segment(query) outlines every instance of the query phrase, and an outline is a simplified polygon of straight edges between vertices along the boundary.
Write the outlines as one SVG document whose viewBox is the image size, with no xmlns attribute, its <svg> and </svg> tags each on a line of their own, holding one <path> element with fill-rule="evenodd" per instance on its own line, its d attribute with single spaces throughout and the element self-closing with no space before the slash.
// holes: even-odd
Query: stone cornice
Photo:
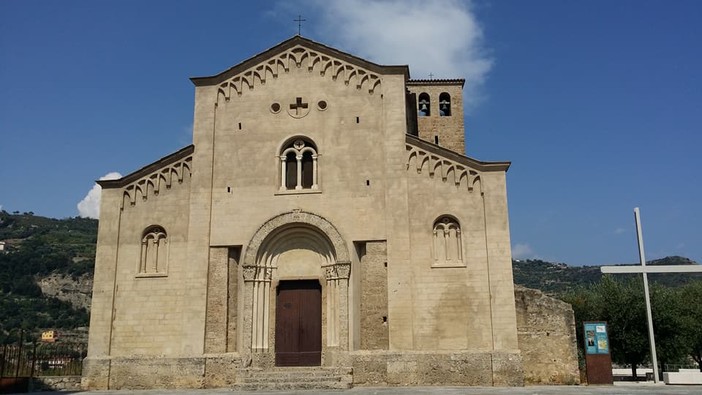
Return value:
<svg viewBox="0 0 702 395">
<path fill-rule="evenodd" d="M 465 83 L 465 79 L 411 79 L 406 82 L 407 86 L 438 86 L 455 85 L 459 85 L 463 88 Z"/>
</svg>

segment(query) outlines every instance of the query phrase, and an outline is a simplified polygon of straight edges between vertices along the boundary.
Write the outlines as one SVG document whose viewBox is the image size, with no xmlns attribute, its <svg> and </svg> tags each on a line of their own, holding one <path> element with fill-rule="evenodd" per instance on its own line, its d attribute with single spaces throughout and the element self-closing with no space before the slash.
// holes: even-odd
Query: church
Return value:
<svg viewBox="0 0 702 395">
<path fill-rule="evenodd" d="M 411 79 L 408 66 L 379 65 L 297 35 L 214 76 L 190 78 L 195 87 L 193 143 L 117 180 L 101 180 L 102 194 L 88 350 L 82 381 L 85 389 L 265 387 L 271 380 L 293 388 L 401 385 L 446 385 L 523 386 L 523 361 L 518 342 L 506 190 L 507 162 L 485 162 L 465 156 L 462 79 Z"/>
</svg>

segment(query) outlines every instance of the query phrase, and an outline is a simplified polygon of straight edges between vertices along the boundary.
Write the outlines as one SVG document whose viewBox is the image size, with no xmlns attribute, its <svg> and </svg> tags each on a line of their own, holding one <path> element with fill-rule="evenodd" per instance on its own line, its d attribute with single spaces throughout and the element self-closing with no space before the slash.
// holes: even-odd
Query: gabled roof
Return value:
<svg viewBox="0 0 702 395">
<path fill-rule="evenodd" d="M 236 65 L 218 74 L 212 76 L 196 77 L 189 78 L 195 86 L 208 86 L 220 83 L 260 63 L 289 49 L 299 45 L 324 54 L 328 56 L 342 60 L 355 65 L 380 74 L 404 74 L 406 80 L 409 79 L 409 67 L 405 65 L 394 65 L 386 66 L 377 64 L 306 38 L 297 35 Z"/>
<path fill-rule="evenodd" d="M 472 168 L 476 170 L 488 172 L 493 171 L 507 171 L 511 164 L 511 162 L 486 162 L 477 160 L 457 153 L 445 148 L 426 141 L 412 135 L 406 134 L 406 142 L 422 149 L 426 151 Z"/>
<path fill-rule="evenodd" d="M 122 178 L 111 180 L 99 180 L 95 182 L 103 188 L 118 188 L 123 187 L 157 170 L 172 164 L 190 155 L 194 152 L 194 145 L 191 144 L 174 153 L 168 155 L 127 175 L 123 176 Z"/>
</svg>

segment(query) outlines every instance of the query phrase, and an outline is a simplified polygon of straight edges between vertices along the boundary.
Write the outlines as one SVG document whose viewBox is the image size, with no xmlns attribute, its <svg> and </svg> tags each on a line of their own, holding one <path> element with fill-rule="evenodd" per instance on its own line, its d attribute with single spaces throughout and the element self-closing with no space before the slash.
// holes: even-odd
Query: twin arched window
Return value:
<svg viewBox="0 0 702 395">
<path fill-rule="evenodd" d="M 312 142 L 302 138 L 297 138 L 290 143 L 284 146 L 280 154 L 281 178 L 280 191 L 291 190 L 300 190 L 307 189 L 318 190 L 317 162 L 318 156 L 316 147 Z"/>
<path fill-rule="evenodd" d="M 447 215 L 439 217 L 434 223 L 433 230 L 433 241 L 434 265 L 454 265 L 463 263 L 462 252 L 462 238 L 460 225 L 456 219 Z"/>
<path fill-rule="evenodd" d="M 141 242 L 141 252 L 139 270 L 139 274 L 165 274 L 167 271 L 168 255 L 168 238 L 165 229 L 159 226 L 151 226 L 144 231 Z"/>
</svg>

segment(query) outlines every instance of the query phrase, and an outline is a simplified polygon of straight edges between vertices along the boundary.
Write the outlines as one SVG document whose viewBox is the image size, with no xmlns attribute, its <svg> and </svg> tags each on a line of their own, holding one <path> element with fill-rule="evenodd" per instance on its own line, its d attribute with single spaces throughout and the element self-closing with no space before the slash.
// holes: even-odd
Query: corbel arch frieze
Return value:
<svg viewBox="0 0 702 395">
<path fill-rule="evenodd" d="M 444 182 L 454 183 L 457 188 L 472 192 L 476 190 L 482 194 L 481 179 L 480 173 L 476 170 L 457 162 L 408 144 L 406 147 L 407 151 L 407 160 L 406 165 L 408 171 L 414 170 L 419 174 L 425 174 L 432 178 L 436 178 Z"/>
<path fill-rule="evenodd" d="M 152 172 L 123 187 L 122 209 L 129 206 L 135 206 L 138 201 L 147 201 L 149 197 L 156 196 L 171 188 L 174 183 L 182 184 L 186 177 L 190 177 L 192 173 L 192 156 L 188 156 Z"/>
<path fill-rule="evenodd" d="M 279 54 L 274 57 L 253 66 L 219 84 L 217 92 L 216 104 L 222 99 L 228 102 L 233 95 L 240 96 L 246 91 L 255 89 L 258 85 L 265 85 L 269 78 L 275 79 L 289 72 L 291 68 L 302 68 L 311 73 L 316 72 L 320 77 L 342 82 L 346 85 L 354 87 L 358 90 L 367 91 L 371 96 L 380 87 L 382 80 L 380 75 L 348 62 L 340 60 L 299 45 Z"/>
</svg>

